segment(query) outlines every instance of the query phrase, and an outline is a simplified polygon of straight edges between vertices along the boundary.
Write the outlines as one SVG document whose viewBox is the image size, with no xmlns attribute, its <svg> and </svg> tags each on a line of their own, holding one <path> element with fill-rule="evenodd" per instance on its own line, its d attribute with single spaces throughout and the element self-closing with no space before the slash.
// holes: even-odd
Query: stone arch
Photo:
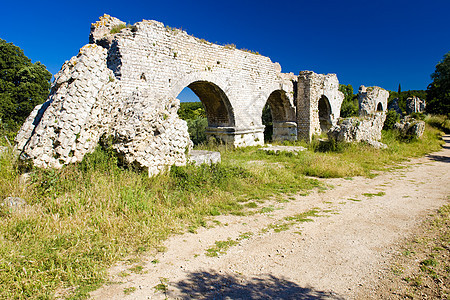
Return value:
<svg viewBox="0 0 450 300">
<path fill-rule="evenodd" d="M 381 102 L 379 102 L 376 109 L 377 112 L 382 112 L 383 110 L 383 106 Z"/>
<path fill-rule="evenodd" d="M 198 97 L 205 107 L 208 123 L 208 127 L 212 128 L 223 127 L 235 127 L 235 122 L 234 109 L 226 93 L 226 85 L 209 74 L 197 74 L 199 73 L 186 76 L 177 82 L 172 89 L 171 94 L 175 97 L 186 87 L 190 88 Z"/>
<path fill-rule="evenodd" d="M 274 140 L 296 140 L 296 133 L 295 110 L 292 106 L 289 99 L 287 93 L 283 90 L 279 89 L 271 92 L 266 101 L 265 110 L 269 110 L 272 124 L 272 128 L 270 128 L 270 125 L 266 125 L 265 134 L 266 139 L 269 135 L 266 130 L 272 130 L 272 134 L 271 138 Z"/>
<path fill-rule="evenodd" d="M 319 100 L 318 103 L 318 113 L 321 132 L 326 132 L 331 128 L 332 124 L 331 111 L 331 107 L 330 103 L 328 99 L 325 95 L 322 95 Z"/>
</svg>

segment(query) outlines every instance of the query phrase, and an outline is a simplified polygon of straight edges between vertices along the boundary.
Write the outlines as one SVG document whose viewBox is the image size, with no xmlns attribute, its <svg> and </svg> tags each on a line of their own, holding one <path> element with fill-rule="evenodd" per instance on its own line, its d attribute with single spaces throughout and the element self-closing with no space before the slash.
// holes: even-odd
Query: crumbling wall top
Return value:
<svg viewBox="0 0 450 300">
<path fill-rule="evenodd" d="M 116 27 L 122 26 L 126 27 L 126 23 L 114 17 L 105 14 L 99 18 L 99 21 L 91 24 L 91 28 L 89 38 L 89 43 L 94 44 L 96 43 L 105 46 L 103 40 L 111 40 L 111 30 Z"/>
<path fill-rule="evenodd" d="M 362 84 L 359 89 L 358 97 L 359 107 L 359 112 L 360 116 L 366 116 L 375 114 L 378 112 L 385 112 L 387 108 L 387 103 L 389 96 L 389 92 L 382 88 L 376 86 L 370 87 L 366 87 Z"/>
</svg>

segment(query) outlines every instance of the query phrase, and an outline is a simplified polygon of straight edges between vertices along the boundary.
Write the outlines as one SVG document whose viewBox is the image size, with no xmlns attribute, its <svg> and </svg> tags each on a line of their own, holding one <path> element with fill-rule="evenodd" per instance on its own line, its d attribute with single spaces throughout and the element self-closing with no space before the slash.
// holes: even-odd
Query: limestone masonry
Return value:
<svg viewBox="0 0 450 300">
<path fill-rule="evenodd" d="M 386 117 L 387 101 L 389 96 L 389 92 L 379 87 L 369 87 L 361 86 L 358 93 L 359 111 L 359 117 L 340 120 L 337 125 L 333 126 L 327 133 L 329 138 L 339 141 L 351 142 L 354 141 L 364 141 L 377 148 L 383 148 L 387 146 L 379 142 L 381 138 L 381 133 Z"/>
<path fill-rule="evenodd" d="M 335 74 L 322 75 L 309 71 L 304 71 L 298 76 L 281 72 L 281 66 L 264 56 L 228 46 L 217 45 L 189 35 L 185 31 L 165 27 L 161 22 L 144 20 L 131 26 L 111 16 L 105 15 L 91 26 L 90 43 L 82 48 L 77 56 L 67 61 L 56 75 L 49 97 L 45 103 L 36 107 L 26 121 L 16 138 L 17 147 L 22 153 L 22 157 L 31 159 L 38 167 L 60 167 L 66 164 L 81 161 L 85 154 L 93 151 L 100 140 L 108 140 L 119 156 L 128 163 L 148 169 L 151 176 L 171 165 L 184 165 L 192 145 L 188 135 L 186 122 L 178 118 L 177 112 L 179 105 L 178 94 L 188 86 L 200 99 L 205 107 L 208 121 L 207 134 L 238 147 L 264 144 L 264 126 L 262 122 L 262 111 L 266 103 L 270 104 L 273 121 L 273 140 L 283 140 L 310 139 L 312 135 L 324 132 L 337 124 L 344 95 L 338 91 L 339 83 Z M 385 110 L 386 103 L 383 99 L 380 109 Z M 379 108 L 367 107 L 367 112 Z"/>
</svg>

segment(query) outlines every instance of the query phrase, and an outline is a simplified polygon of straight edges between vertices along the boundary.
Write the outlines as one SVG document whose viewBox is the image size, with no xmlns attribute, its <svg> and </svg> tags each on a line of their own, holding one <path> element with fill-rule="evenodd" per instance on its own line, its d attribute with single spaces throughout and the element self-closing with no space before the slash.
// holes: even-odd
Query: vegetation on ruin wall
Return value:
<svg viewBox="0 0 450 300">
<path fill-rule="evenodd" d="M 390 146 L 384 150 L 377 150 L 363 144 L 340 145 L 320 144 L 317 140 L 308 145 L 309 150 L 296 155 L 287 154 L 271 155 L 254 148 L 233 149 L 223 145 L 204 145 L 203 148 L 219 150 L 222 156 L 222 163 L 211 166 L 199 166 L 173 167 L 170 171 L 152 178 L 131 169 L 120 168 L 114 155 L 99 148 L 77 165 L 70 165 L 58 170 L 30 169 L 31 176 L 26 186 L 20 176 L 26 166 L 20 165 L 11 150 L 0 155 L 0 199 L 10 196 L 20 197 L 26 200 L 29 205 L 17 211 L 11 211 L 4 207 L 0 207 L 0 298 L 53 298 L 56 291 L 67 297 L 83 298 L 90 291 L 105 282 L 107 268 L 116 261 L 146 251 L 156 251 L 161 242 L 171 234 L 194 230 L 199 226 L 206 226 L 208 217 L 226 213 L 247 214 L 255 212 L 248 203 L 260 203 L 269 198 L 286 199 L 286 194 L 304 192 L 320 185 L 318 181 L 304 176 L 329 177 L 373 176 L 373 170 L 383 170 L 410 156 L 418 156 L 440 148 L 439 134 L 437 130 L 427 127 L 424 138 L 410 143 L 398 142 L 392 133 L 385 132 L 382 140 Z"/>
</svg>

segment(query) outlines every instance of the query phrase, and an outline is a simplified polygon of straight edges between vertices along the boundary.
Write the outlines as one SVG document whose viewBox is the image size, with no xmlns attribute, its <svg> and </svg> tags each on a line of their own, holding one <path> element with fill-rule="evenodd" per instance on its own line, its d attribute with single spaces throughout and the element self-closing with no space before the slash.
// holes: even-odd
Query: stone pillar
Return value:
<svg viewBox="0 0 450 300">
<path fill-rule="evenodd" d="M 310 109 L 311 109 L 310 101 L 311 83 L 310 77 L 313 72 L 309 71 L 301 71 L 298 78 L 297 91 L 297 99 L 294 100 L 297 102 L 296 118 L 297 124 L 297 135 L 299 140 L 303 140 L 310 141 L 311 135 L 311 124 L 310 119 L 311 113 Z"/>
</svg>

